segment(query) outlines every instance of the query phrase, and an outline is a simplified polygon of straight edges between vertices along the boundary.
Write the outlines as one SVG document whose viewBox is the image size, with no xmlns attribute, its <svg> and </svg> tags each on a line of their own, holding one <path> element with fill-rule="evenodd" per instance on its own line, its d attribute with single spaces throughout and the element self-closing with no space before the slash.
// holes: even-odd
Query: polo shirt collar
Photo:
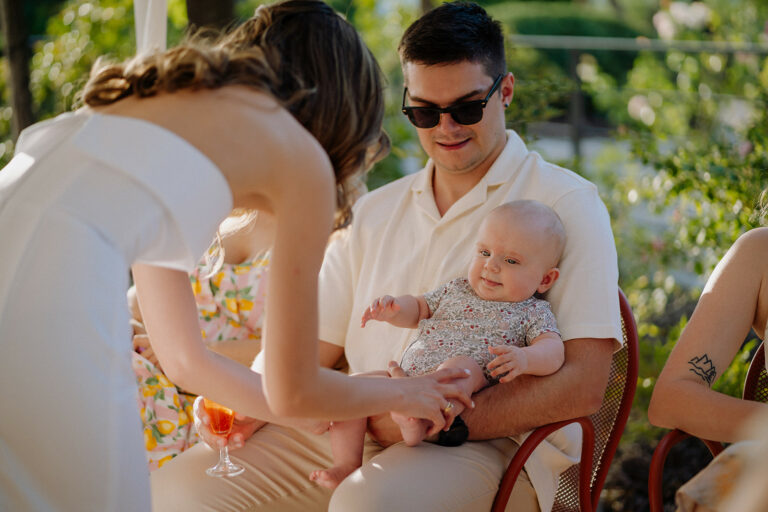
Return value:
<svg viewBox="0 0 768 512">
<path fill-rule="evenodd" d="M 529 151 L 520 137 L 513 130 L 507 130 L 507 142 L 502 152 L 491 166 L 485 176 L 466 194 L 455 203 L 446 213 L 442 220 L 448 220 L 486 201 L 488 188 L 500 185 L 510 180 L 520 167 L 528 155 Z M 422 170 L 417 174 L 412 183 L 411 190 L 416 196 L 416 202 L 422 210 L 436 221 L 441 219 L 435 203 L 432 188 L 432 178 L 434 171 L 434 162 L 430 159 Z"/>
</svg>

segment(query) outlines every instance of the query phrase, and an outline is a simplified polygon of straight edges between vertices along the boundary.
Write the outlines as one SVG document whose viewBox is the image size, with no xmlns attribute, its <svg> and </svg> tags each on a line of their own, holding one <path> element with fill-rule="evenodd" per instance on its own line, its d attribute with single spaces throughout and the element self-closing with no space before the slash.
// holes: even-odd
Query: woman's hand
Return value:
<svg viewBox="0 0 768 512">
<path fill-rule="evenodd" d="M 247 439 L 251 437 L 253 433 L 267 423 L 236 413 L 234 422 L 229 435 L 225 436 L 214 434 L 210 428 L 210 419 L 203 405 L 203 396 L 198 396 L 194 402 L 193 409 L 195 426 L 199 435 L 208 446 L 215 450 L 227 445 L 231 449 L 241 448 Z"/>
<path fill-rule="evenodd" d="M 426 419 L 432 422 L 432 426 L 427 433 L 428 436 L 434 435 L 446 427 L 448 416 L 452 418 L 451 413 L 452 405 L 450 399 L 460 402 L 467 408 L 473 408 L 474 404 L 470 396 L 452 381 L 469 377 L 469 371 L 458 368 L 443 368 L 431 373 L 417 377 L 405 377 L 405 373 L 394 360 L 388 364 L 390 376 L 396 379 L 396 383 L 404 386 L 406 400 L 403 406 L 393 411 L 406 416 Z"/>
</svg>

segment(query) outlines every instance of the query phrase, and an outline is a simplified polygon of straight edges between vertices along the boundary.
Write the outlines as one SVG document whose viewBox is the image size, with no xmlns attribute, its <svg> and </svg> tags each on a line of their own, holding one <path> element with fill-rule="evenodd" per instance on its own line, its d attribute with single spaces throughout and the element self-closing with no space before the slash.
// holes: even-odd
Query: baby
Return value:
<svg viewBox="0 0 768 512">
<path fill-rule="evenodd" d="M 455 382 L 471 394 L 498 382 L 509 382 L 520 374 L 548 375 L 557 371 L 564 362 L 564 348 L 549 303 L 536 297 L 550 289 L 559 276 L 558 264 L 565 244 L 565 232 L 561 220 L 551 208 L 537 201 L 520 200 L 504 204 L 491 211 L 481 224 L 467 277 L 456 279 L 424 295 L 384 296 L 375 300 L 362 316 L 362 325 L 371 320 L 385 321 L 395 326 L 419 329 L 417 337 L 405 351 L 400 366 L 410 375 L 419 375 L 445 367 L 464 368 L 470 377 Z M 328 469 L 312 471 L 310 479 L 325 487 L 334 488 L 348 475 L 362 464 L 362 453 L 367 420 L 363 418 L 331 424 L 331 445 L 336 466 Z M 427 438 L 434 425 L 427 420 L 416 419 L 392 413 L 392 418 L 400 427 L 405 442 L 412 447 Z M 457 401 L 450 401 L 444 412 L 447 426 L 462 420 L 458 416 L 465 407 Z M 466 436 L 457 442 L 438 440 L 438 444 L 455 445 L 465 441 Z"/>
</svg>

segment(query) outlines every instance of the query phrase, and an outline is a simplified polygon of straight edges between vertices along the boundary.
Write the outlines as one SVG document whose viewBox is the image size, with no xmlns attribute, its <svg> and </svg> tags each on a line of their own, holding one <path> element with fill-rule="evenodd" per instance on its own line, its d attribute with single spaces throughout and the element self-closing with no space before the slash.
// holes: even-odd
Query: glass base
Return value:
<svg viewBox="0 0 768 512">
<path fill-rule="evenodd" d="M 219 458 L 219 462 L 214 466 L 206 470 L 206 472 L 209 476 L 218 477 L 233 477 L 242 473 L 245 469 L 243 466 L 232 462 L 229 457 L 228 452 L 228 447 L 226 445 L 220 449 Z"/>
<path fill-rule="evenodd" d="M 244 472 L 245 468 L 243 466 L 229 462 L 228 464 L 224 463 L 225 464 L 220 463 L 213 467 L 207 469 L 206 472 L 209 476 L 218 477 L 233 477 L 239 475 Z"/>
</svg>

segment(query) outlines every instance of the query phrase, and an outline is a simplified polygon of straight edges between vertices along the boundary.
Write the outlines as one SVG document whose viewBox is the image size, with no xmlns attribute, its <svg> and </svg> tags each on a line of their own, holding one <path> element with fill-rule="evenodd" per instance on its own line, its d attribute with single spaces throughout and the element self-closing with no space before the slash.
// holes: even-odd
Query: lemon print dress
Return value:
<svg viewBox="0 0 768 512">
<path fill-rule="evenodd" d="M 215 235 L 217 227 L 232 209 L 232 196 L 228 184 L 216 166 L 190 144 L 169 131 L 144 121 L 81 110 L 32 126 L 21 134 L 13 160 L 0 172 L 0 454 L 0 511 L 148 511 L 151 507 L 148 475 L 140 419 L 136 409 L 136 381 L 131 367 L 132 335 L 125 297 L 132 263 L 146 263 L 191 272 Z"/>
<path fill-rule="evenodd" d="M 224 263 L 219 271 L 208 277 L 207 266 L 202 262 L 189 277 L 197 305 L 202 336 L 208 346 L 215 348 L 216 344 L 227 341 L 260 340 L 266 294 L 268 258 L 264 257 L 248 262 L 233 264 Z M 199 441 L 193 422 L 192 407 L 195 396 L 186 393 L 172 384 L 156 366 L 141 355 L 133 352 L 133 366 L 139 391 L 138 396 L 140 416 L 142 420 L 145 448 L 150 471 L 158 468 Z"/>
</svg>

